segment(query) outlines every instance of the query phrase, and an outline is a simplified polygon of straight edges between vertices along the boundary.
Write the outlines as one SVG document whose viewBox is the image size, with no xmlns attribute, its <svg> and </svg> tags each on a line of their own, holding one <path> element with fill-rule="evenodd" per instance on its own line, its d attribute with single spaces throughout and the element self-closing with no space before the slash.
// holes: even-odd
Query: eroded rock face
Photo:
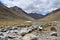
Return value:
<svg viewBox="0 0 60 40">
<path fill-rule="evenodd" d="M 21 39 L 26 40 L 37 40 L 38 39 L 37 36 L 36 36 L 33 34 L 27 34 Z"/>
</svg>

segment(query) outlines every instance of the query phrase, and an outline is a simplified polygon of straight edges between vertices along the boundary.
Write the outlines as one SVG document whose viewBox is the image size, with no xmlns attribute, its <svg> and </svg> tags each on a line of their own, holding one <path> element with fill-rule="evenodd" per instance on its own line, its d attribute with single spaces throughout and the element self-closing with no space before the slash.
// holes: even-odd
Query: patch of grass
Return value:
<svg viewBox="0 0 60 40">
<path fill-rule="evenodd" d="M 13 20 L 15 21 L 0 21 L 0 27 L 11 26 L 15 25 L 15 26 L 17 25 L 22 26 L 26 26 L 24 25 L 29 26 L 33 24 L 30 22 L 21 21 L 17 20 Z"/>
</svg>

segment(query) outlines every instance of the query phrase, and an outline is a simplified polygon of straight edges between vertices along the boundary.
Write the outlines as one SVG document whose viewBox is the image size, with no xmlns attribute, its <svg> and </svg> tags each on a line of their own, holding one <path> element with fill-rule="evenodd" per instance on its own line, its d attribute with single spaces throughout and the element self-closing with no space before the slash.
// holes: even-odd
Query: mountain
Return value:
<svg viewBox="0 0 60 40">
<path fill-rule="evenodd" d="M 28 15 L 35 19 L 40 19 L 44 17 L 44 15 L 36 13 L 29 13 Z"/>
<path fill-rule="evenodd" d="M 33 20 L 35 19 L 27 15 L 29 13 L 27 13 L 20 8 L 16 6 L 10 8 L 12 11 L 17 13 L 17 15 L 18 15 L 23 19 Z"/>
<path fill-rule="evenodd" d="M 56 21 L 60 20 L 60 8 L 58 9 L 57 9 L 47 14 L 46 17 L 42 18 L 44 19 L 39 19 L 39 21 Z"/>
<path fill-rule="evenodd" d="M 0 20 L 24 20 L 25 21 L 30 20 L 34 20 L 34 19 L 30 17 L 25 13 L 27 12 L 25 12 L 20 8 L 15 8 L 13 7 L 12 9 L 8 8 L 5 6 L 0 2 Z M 13 11 L 13 9 L 14 9 L 14 10 Z"/>
</svg>

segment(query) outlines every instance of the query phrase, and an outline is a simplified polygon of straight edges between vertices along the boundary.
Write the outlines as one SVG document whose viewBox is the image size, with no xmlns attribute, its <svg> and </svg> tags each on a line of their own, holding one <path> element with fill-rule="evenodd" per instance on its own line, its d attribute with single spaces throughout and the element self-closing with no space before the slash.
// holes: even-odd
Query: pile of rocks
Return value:
<svg viewBox="0 0 60 40">
<path fill-rule="evenodd" d="M 26 39 L 23 39 L 29 35 L 33 36 L 32 39 L 35 38 L 35 35 L 31 34 L 28 33 L 32 32 L 33 28 L 31 27 L 19 27 L 15 26 L 17 27 L 13 26 L 13 27 L 9 27 L 1 28 L 0 31 L 0 40 L 24 40 Z M 29 38 L 29 40 L 30 40 L 30 39 Z M 27 36 L 26 36 L 26 35 L 27 35 Z"/>
<path fill-rule="evenodd" d="M 48 37 L 48 32 L 46 32 L 46 33 L 42 31 L 42 32 L 38 30 L 36 30 L 41 28 L 42 29 L 41 27 L 35 27 L 37 26 L 33 27 L 34 26 L 26 27 L 17 26 L 13 26 L 11 27 L 5 27 L 0 29 L 0 40 L 49 40 Z"/>
</svg>

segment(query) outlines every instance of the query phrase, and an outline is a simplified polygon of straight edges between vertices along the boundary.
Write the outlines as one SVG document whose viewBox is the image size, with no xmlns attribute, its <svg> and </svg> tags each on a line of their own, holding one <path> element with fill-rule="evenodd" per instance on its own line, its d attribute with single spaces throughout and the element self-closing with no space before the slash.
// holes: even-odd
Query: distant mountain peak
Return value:
<svg viewBox="0 0 60 40">
<path fill-rule="evenodd" d="M 17 12 L 20 13 L 21 11 L 27 14 L 23 9 L 18 7 L 19 6 L 13 6 L 15 7 L 10 7 L 11 10 L 12 8 L 12 10 Z"/>
<path fill-rule="evenodd" d="M 18 10 L 22 10 L 22 9 L 16 6 L 12 7 L 9 9 L 17 10 L 20 11 Z"/>
<path fill-rule="evenodd" d="M 15 7 L 10 7 L 16 9 L 22 9 L 17 6 L 13 6 Z"/>
<path fill-rule="evenodd" d="M 39 19 L 44 17 L 44 15 L 36 13 L 29 13 L 28 15 L 35 19 Z"/>
</svg>

